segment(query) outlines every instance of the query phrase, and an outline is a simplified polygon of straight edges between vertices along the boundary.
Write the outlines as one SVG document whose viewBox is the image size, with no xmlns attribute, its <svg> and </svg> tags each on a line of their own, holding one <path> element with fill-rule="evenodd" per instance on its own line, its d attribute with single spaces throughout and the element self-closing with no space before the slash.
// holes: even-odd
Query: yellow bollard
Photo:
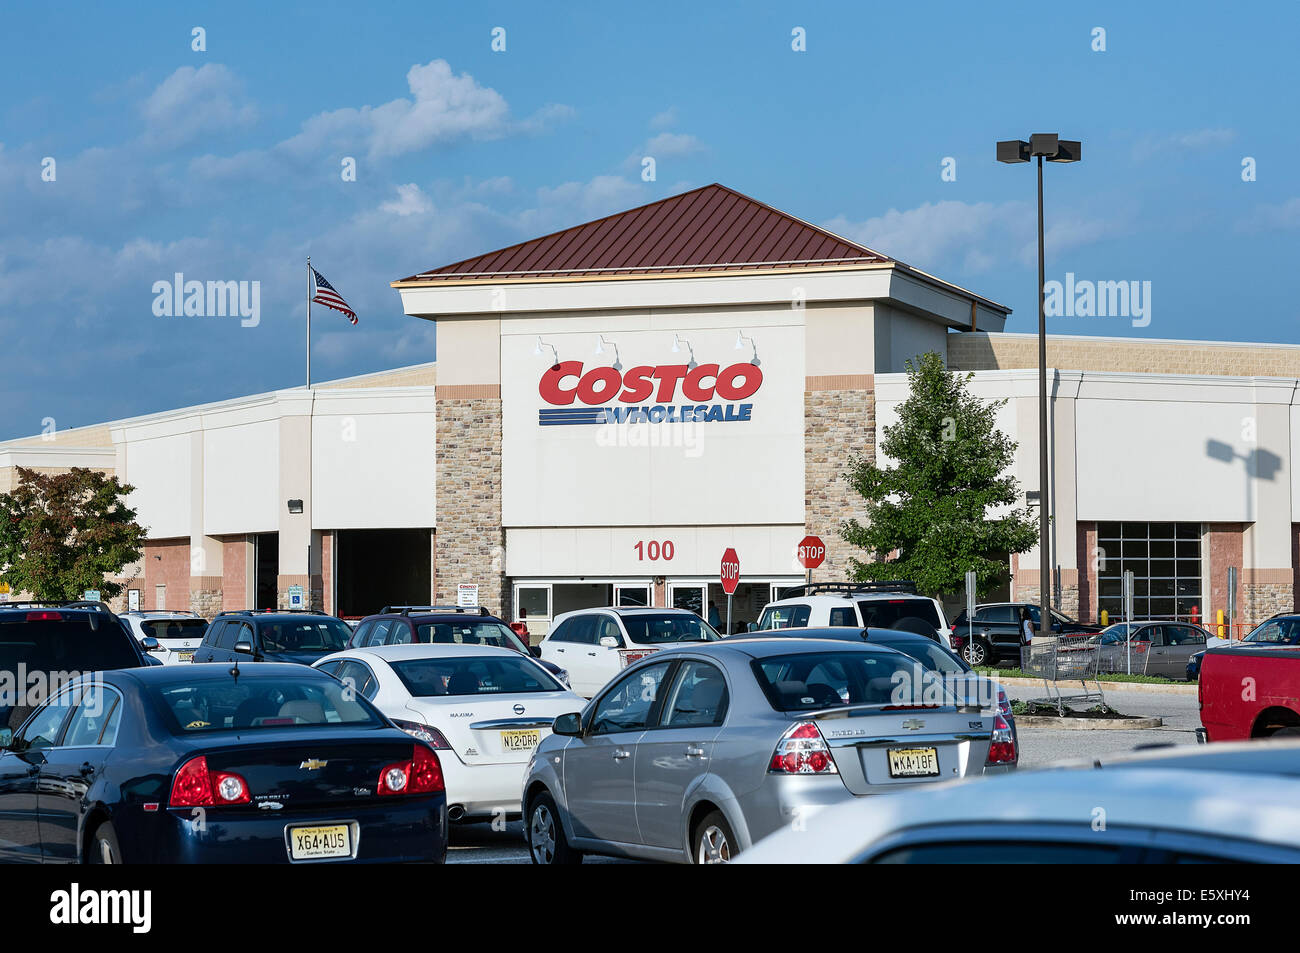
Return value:
<svg viewBox="0 0 1300 953">
<path fill-rule="evenodd" d="M 1108 618 L 1108 614 L 1107 610 L 1102 609 L 1100 613 L 1100 623 L 1103 628 L 1109 626 Z"/>
<path fill-rule="evenodd" d="M 1222 638 L 1225 634 L 1224 617 L 1224 611 L 1221 609 L 1216 612 L 1217 626 L 1217 635 Z"/>
</svg>

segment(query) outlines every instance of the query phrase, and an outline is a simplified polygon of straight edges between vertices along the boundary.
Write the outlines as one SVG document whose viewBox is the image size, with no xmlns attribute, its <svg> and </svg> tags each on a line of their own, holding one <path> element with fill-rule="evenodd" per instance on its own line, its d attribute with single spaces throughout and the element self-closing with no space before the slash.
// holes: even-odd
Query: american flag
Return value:
<svg viewBox="0 0 1300 953">
<path fill-rule="evenodd" d="M 351 324 L 356 325 L 358 321 L 356 314 L 342 297 L 333 287 L 313 266 L 312 268 L 314 291 L 312 301 L 346 314 Z"/>
</svg>

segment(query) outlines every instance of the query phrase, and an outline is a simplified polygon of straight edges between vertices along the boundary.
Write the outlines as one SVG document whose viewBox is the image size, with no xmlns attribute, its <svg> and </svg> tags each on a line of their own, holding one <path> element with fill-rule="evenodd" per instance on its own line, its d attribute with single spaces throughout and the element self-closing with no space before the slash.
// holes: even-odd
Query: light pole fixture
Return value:
<svg viewBox="0 0 1300 953">
<path fill-rule="evenodd" d="M 752 355 L 750 363 L 755 366 L 760 366 L 761 362 L 757 355 L 756 345 L 753 339 L 738 330 L 737 338 L 734 347 L 735 350 L 743 350 L 747 341 L 752 349 Z"/>
<path fill-rule="evenodd" d="M 690 341 L 682 338 L 676 332 L 674 335 L 674 341 L 671 349 L 672 353 L 681 353 L 681 345 L 685 345 L 689 352 L 688 368 L 692 370 L 698 366 L 694 356 L 693 347 Z"/>
<path fill-rule="evenodd" d="M 607 346 L 614 349 L 615 358 L 611 366 L 615 371 L 621 371 L 623 367 L 620 358 L 617 344 L 606 340 L 602 335 L 598 335 L 598 339 L 595 351 L 595 355 L 603 355 Z"/>
<path fill-rule="evenodd" d="M 1051 631 L 1051 570 L 1046 360 L 1044 220 L 1043 209 L 1043 161 L 1062 162 L 1075 162 L 1081 159 L 1081 142 L 1072 140 L 1060 140 L 1057 134 L 1032 134 L 1030 141 L 1010 140 L 997 142 L 997 161 L 1010 164 L 1029 162 L 1031 158 L 1037 158 L 1037 230 L 1038 252 L 1039 445 L 1040 601 L 1040 630 Z"/>
<path fill-rule="evenodd" d="M 303 514 L 303 499 L 291 499 L 286 502 L 289 514 Z"/>
<path fill-rule="evenodd" d="M 550 348 L 553 360 L 553 366 L 558 366 L 558 352 L 554 345 L 543 341 L 539 335 L 536 341 L 536 345 L 533 353 L 536 356 L 542 356 L 543 352 L 543 348 Z"/>
</svg>

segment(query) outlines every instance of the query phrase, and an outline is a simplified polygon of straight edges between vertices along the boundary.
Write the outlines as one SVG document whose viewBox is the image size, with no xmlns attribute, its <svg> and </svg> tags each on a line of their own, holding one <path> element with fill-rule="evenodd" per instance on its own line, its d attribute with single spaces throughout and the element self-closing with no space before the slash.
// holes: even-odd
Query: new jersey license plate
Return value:
<svg viewBox="0 0 1300 953">
<path fill-rule="evenodd" d="M 531 750 L 541 742 L 540 730 L 536 729 L 529 730 L 505 730 L 501 732 L 502 747 L 507 751 Z"/>
<path fill-rule="evenodd" d="M 892 748 L 888 750 L 888 757 L 890 776 L 896 778 L 925 777 L 938 776 L 940 772 L 936 747 L 916 747 L 912 748 Z"/>
<path fill-rule="evenodd" d="M 346 824 L 333 825 L 294 827 L 289 829 L 289 846 L 291 860 L 308 860 L 343 857 L 350 857 L 352 853 L 351 825 Z"/>
</svg>

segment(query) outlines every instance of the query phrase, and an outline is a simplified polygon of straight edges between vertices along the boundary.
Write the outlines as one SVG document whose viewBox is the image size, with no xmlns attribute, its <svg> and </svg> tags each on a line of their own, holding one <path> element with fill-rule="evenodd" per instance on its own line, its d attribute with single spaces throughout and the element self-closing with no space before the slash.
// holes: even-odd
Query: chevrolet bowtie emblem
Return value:
<svg viewBox="0 0 1300 953">
<path fill-rule="evenodd" d="M 903 728 L 911 730 L 918 730 L 924 727 L 924 721 L 917 719 L 908 719 L 901 724 Z"/>
<path fill-rule="evenodd" d="M 327 760 L 309 759 L 301 762 L 299 768 L 306 770 L 319 770 L 327 765 Z"/>
</svg>

